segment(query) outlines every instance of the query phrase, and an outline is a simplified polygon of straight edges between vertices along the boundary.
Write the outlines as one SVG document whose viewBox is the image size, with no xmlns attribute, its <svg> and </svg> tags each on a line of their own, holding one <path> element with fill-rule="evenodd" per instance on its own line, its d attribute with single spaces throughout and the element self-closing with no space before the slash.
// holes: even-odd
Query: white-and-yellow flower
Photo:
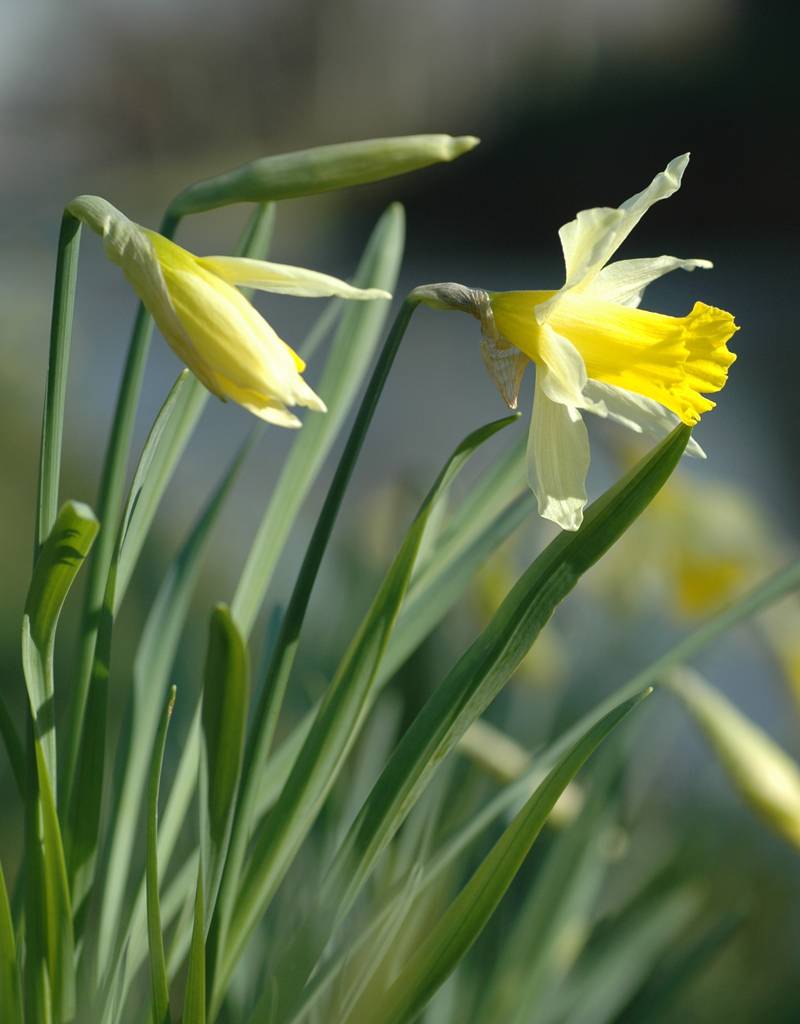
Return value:
<svg viewBox="0 0 800 1024">
<path fill-rule="evenodd" d="M 673 194 L 679 187 L 689 154 L 674 159 L 647 188 L 618 207 L 583 210 L 559 231 L 566 269 L 565 285 L 555 291 L 474 292 L 471 311 L 480 318 L 483 336 L 481 354 L 506 403 L 515 408 L 522 377 L 529 360 L 537 364 L 528 454 L 529 482 L 538 499 L 540 514 L 569 531 L 579 528 L 587 500 L 585 482 L 591 454 L 582 412 L 609 417 L 637 432 L 661 437 L 681 421 L 692 426 L 715 404 L 705 396 L 723 388 L 734 356 L 725 345 L 737 328 L 731 314 L 698 302 L 686 317 L 672 317 L 638 309 L 646 285 L 674 269 L 711 268 L 710 261 L 663 256 L 607 263 L 652 204 Z M 688 452 L 702 456 L 702 450 L 692 440 Z"/>
<path fill-rule="evenodd" d="M 107 257 L 119 266 L 173 350 L 209 391 L 224 401 L 231 399 L 265 421 L 284 427 L 299 427 L 301 422 L 289 407 L 304 406 L 324 413 L 326 406 L 302 378 L 305 362 L 278 335 L 236 286 L 305 297 L 335 296 L 363 300 L 392 297 L 380 289 L 359 289 L 331 276 L 301 268 L 252 259 L 226 256 L 198 257 L 158 233 L 135 224 L 100 197 L 82 196 L 70 203 L 68 210 L 102 236 Z"/>
</svg>

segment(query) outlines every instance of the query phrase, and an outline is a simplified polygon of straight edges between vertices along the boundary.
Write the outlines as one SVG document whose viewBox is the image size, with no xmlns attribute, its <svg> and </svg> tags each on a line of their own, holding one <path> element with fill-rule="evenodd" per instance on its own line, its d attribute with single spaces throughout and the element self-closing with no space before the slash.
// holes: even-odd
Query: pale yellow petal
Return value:
<svg viewBox="0 0 800 1024">
<path fill-rule="evenodd" d="M 537 497 L 539 514 L 569 531 L 577 530 L 581 524 L 587 499 L 585 482 L 590 459 L 590 454 L 587 430 L 578 410 L 551 400 L 544 391 L 540 379 L 542 372 L 538 368 L 527 453 L 529 484 Z"/>
<path fill-rule="evenodd" d="M 713 265 L 710 261 L 701 259 L 682 259 L 664 255 L 658 257 L 618 261 L 606 266 L 601 270 L 583 293 L 584 295 L 635 308 L 640 304 L 645 288 L 655 280 L 677 269 L 691 271 L 697 268 L 711 269 Z"/>
<path fill-rule="evenodd" d="M 283 294 L 308 297 L 321 297 L 334 296 L 354 300 L 391 299 L 391 293 L 376 288 L 362 289 L 351 285 L 333 276 L 299 267 L 240 257 L 222 256 L 198 257 L 198 264 L 230 284 Z"/>
</svg>

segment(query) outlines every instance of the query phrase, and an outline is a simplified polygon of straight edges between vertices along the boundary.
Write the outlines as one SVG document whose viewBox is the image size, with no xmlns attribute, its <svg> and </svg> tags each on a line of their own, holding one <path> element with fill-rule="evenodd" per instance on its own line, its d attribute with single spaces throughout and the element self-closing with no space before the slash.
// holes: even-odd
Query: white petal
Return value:
<svg viewBox="0 0 800 1024">
<path fill-rule="evenodd" d="M 661 439 L 673 430 L 680 421 L 678 417 L 654 400 L 616 386 L 589 379 L 585 388 L 586 395 L 605 406 L 608 417 L 636 432 L 657 440 Z M 684 454 L 706 459 L 705 452 L 694 439 L 690 438 Z"/>
<path fill-rule="evenodd" d="M 566 275 L 564 288 L 571 287 L 584 279 L 592 268 L 606 262 L 609 240 L 613 238 L 624 216 L 620 210 L 609 208 L 593 208 L 579 212 L 574 220 L 561 227 L 559 233 L 565 264 Z"/>
<path fill-rule="evenodd" d="M 280 404 L 259 406 L 245 402 L 239 402 L 242 407 L 264 421 L 271 424 L 291 429 L 296 429 L 302 427 L 302 421 L 285 406 Z"/>
<path fill-rule="evenodd" d="M 657 257 L 617 261 L 601 269 L 584 294 L 589 294 L 599 299 L 630 307 L 638 307 L 646 287 L 655 280 L 676 269 L 691 271 L 696 268 L 711 269 L 713 265 L 710 261 L 701 259 L 684 259 L 664 255 Z"/>
<path fill-rule="evenodd" d="M 576 531 L 581 524 L 587 499 L 585 481 L 590 459 L 588 435 L 579 410 L 550 400 L 542 388 L 537 371 L 532 417 L 527 451 L 529 484 L 538 498 L 539 515 L 558 524 L 563 530 Z"/>
<path fill-rule="evenodd" d="M 665 170 L 659 173 L 647 188 L 622 203 L 618 210 L 599 208 L 581 211 L 573 221 L 563 227 L 559 232 L 564 252 L 567 275 L 565 287 L 571 287 L 583 280 L 591 277 L 603 267 L 653 204 L 674 194 L 680 186 L 682 176 L 689 160 L 689 154 L 685 154 L 671 161 Z"/>
<path fill-rule="evenodd" d="M 673 195 L 680 187 L 683 174 L 689 161 L 689 154 L 687 153 L 671 160 L 665 170 L 658 173 L 650 184 L 643 190 L 621 204 L 619 209 L 624 213 L 624 218 L 619 227 L 615 238 L 613 248 L 606 259 L 608 259 L 635 227 L 650 207 L 656 203 Z"/>
<path fill-rule="evenodd" d="M 203 267 L 231 284 L 277 293 L 308 297 L 321 297 L 334 296 L 350 299 L 391 299 L 391 294 L 380 289 L 360 289 L 332 276 L 298 267 L 239 257 L 221 256 L 212 256 L 197 259 Z"/>
<path fill-rule="evenodd" d="M 555 331 L 545 323 L 541 328 L 539 351 L 543 366 L 537 373 L 539 384 L 546 396 L 554 402 L 590 411 L 601 416 L 606 415 L 602 402 L 596 402 L 586 395 L 585 388 L 588 378 L 584 361 L 576 347 L 566 338 Z"/>
</svg>

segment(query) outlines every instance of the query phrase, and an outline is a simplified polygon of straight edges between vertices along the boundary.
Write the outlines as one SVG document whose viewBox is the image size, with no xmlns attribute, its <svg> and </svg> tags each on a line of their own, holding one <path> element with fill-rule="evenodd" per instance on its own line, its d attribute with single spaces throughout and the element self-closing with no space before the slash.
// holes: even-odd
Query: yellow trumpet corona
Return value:
<svg viewBox="0 0 800 1024">
<path fill-rule="evenodd" d="M 102 198 L 82 195 L 68 206 L 69 212 L 102 236 L 107 257 L 122 268 L 124 274 L 171 347 L 207 389 L 224 401 L 232 400 L 265 421 L 284 427 L 299 427 L 302 423 L 290 408 L 298 405 L 325 412 L 324 402 L 301 377 L 306 364 L 277 333 L 235 286 L 244 286 L 277 293 L 310 297 L 331 296 L 363 300 L 392 297 L 380 289 L 358 289 L 336 278 L 310 270 L 253 259 L 221 256 L 198 257 L 161 235 L 134 223 Z"/>
<path fill-rule="evenodd" d="M 608 262 L 651 205 L 676 193 L 689 158 L 687 153 L 675 159 L 642 191 L 617 207 L 583 210 L 559 231 L 566 272 L 564 285 L 559 290 L 490 292 L 468 289 L 458 285 L 428 286 L 419 290 L 421 300 L 434 307 L 460 309 L 476 316 L 482 325 L 482 357 L 504 400 L 515 409 L 524 372 L 529 362 L 537 364 L 528 451 L 528 476 L 542 515 L 569 531 L 580 527 L 587 498 L 585 484 L 590 458 L 589 440 L 582 414 L 588 412 L 617 421 L 636 432 L 661 437 L 680 421 L 693 426 L 714 404 L 706 395 L 720 390 L 726 382 L 728 367 L 736 358 L 725 345 L 737 328 L 730 313 L 698 302 L 686 317 L 673 317 L 638 309 L 646 286 L 675 269 L 711 268 L 710 261 L 665 256 Z M 686 452 L 702 456 L 702 450 L 692 439 Z"/>
</svg>

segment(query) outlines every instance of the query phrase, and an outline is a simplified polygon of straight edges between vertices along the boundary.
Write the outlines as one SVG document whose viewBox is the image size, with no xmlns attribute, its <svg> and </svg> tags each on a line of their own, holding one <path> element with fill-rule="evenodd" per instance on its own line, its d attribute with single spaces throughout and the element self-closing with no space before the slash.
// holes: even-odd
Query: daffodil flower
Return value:
<svg viewBox="0 0 800 1024">
<path fill-rule="evenodd" d="M 302 406 L 324 413 L 326 405 L 302 378 L 305 362 L 290 348 L 236 287 L 241 286 L 277 293 L 309 297 L 333 296 L 362 300 L 392 297 L 380 289 L 359 289 L 331 276 L 301 268 L 252 259 L 224 256 L 198 257 L 158 233 L 135 224 L 100 197 L 81 196 L 70 204 L 67 210 L 102 236 L 107 257 L 119 266 L 173 350 L 209 391 L 224 401 L 231 399 L 265 421 L 284 427 L 299 427 L 301 422 L 289 407 Z"/>
<path fill-rule="evenodd" d="M 483 292 L 456 286 L 429 286 L 420 290 L 422 300 L 437 308 L 457 308 L 471 312 L 482 322 L 482 356 L 505 401 L 514 409 L 527 362 L 537 364 L 528 450 L 528 477 L 542 516 L 571 531 L 579 528 L 587 499 L 585 481 L 591 454 L 583 411 L 610 418 L 639 433 L 662 436 L 680 421 L 693 426 L 715 404 L 704 395 L 721 390 L 735 356 L 725 345 L 737 328 L 730 313 L 698 302 L 686 317 L 672 317 L 638 309 L 646 285 L 675 269 L 711 268 L 710 261 L 663 256 L 607 263 L 652 204 L 672 195 L 679 187 L 689 154 L 674 159 L 647 188 L 618 207 L 583 210 L 559 231 L 566 269 L 565 284 L 557 291 Z M 692 440 L 688 452 L 702 456 L 702 450 Z"/>
</svg>

